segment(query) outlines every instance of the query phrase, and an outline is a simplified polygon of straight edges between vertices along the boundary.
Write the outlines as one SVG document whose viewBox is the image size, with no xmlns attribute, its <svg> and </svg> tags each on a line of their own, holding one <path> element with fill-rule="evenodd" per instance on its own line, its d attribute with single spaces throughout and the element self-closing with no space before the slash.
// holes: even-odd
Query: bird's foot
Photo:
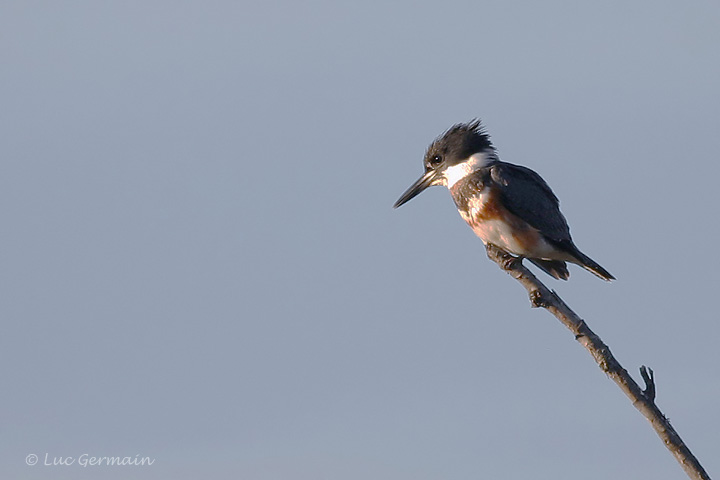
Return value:
<svg viewBox="0 0 720 480">
<path fill-rule="evenodd" d="M 500 267 L 506 271 L 511 271 L 517 266 L 522 264 L 523 257 L 521 256 L 516 257 L 499 247 L 491 243 L 486 243 L 485 246 L 489 258 L 497 263 Z"/>
<path fill-rule="evenodd" d="M 522 264 L 523 257 L 521 256 L 516 257 L 506 252 L 505 252 L 503 256 L 503 268 L 506 270 L 511 270 L 517 266 Z"/>
</svg>

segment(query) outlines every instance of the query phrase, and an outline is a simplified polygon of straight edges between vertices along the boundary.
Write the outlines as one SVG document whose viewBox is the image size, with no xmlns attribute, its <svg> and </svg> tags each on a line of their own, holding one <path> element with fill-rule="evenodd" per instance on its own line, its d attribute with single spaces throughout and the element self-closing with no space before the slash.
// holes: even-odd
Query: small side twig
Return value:
<svg viewBox="0 0 720 480">
<path fill-rule="evenodd" d="M 711 480 L 701 465 L 654 402 L 655 396 L 655 385 L 653 371 L 642 366 L 641 373 L 646 385 L 645 391 L 637 384 L 611 353 L 609 348 L 588 326 L 585 321 L 575 314 L 555 292 L 550 290 L 533 275 L 519 260 L 489 243 L 486 247 L 488 257 L 514 278 L 519 281 L 528 292 L 532 306 L 545 308 L 573 333 L 577 341 L 583 345 L 593 357 L 600 367 L 619 387 L 631 400 L 633 404 L 648 420 L 665 445 L 675 457 L 690 478 L 696 480 Z"/>
<path fill-rule="evenodd" d="M 655 396 L 655 389 L 654 374 L 653 370 L 643 365 L 640 368 L 641 375 L 645 383 L 646 387 L 642 392 L 649 401 L 654 402 Z"/>
</svg>

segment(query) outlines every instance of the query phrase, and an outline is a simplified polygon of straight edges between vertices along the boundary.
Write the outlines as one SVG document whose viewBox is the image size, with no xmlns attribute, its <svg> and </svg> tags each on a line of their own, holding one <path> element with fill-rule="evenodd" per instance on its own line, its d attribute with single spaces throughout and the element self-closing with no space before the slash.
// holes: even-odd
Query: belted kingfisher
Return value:
<svg viewBox="0 0 720 480">
<path fill-rule="evenodd" d="M 509 253 L 529 260 L 545 272 L 557 279 L 567 280 L 569 276 L 566 262 L 575 263 L 606 281 L 616 279 L 610 273 L 579 250 L 572 240 L 567 222 L 559 208 L 559 201 L 545 181 L 534 171 L 525 167 L 500 161 L 494 147 L 479 120 L 464 124 L 457 124 L 440 136 L 429 146 L 424 158 L 425 173 L 394 203 L 394 208 L 401 206 L 431 186 L 442 185 L 448 188 L 461 216 L 485 244 L 492 244 Z"/>
</svg>

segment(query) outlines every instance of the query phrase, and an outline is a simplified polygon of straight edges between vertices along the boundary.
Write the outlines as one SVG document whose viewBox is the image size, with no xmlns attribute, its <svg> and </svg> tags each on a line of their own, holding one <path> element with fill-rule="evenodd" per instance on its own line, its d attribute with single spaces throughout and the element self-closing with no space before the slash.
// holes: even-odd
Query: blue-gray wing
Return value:
<svg viewBox="0 0 720 480">
<path fill-rule="evenodd" d="M 535 172 L 525 167 L 502 162 L 499 162 L 491 167 L 491 178 L 499 188 L 504 206 L 512 213 L 519 217 L 538 230 L 549 239 L 558 242 L 566 242 L 571 240 L 568 224 L 559 209 L 559 201 L 545 181 Z"/>
</svg>

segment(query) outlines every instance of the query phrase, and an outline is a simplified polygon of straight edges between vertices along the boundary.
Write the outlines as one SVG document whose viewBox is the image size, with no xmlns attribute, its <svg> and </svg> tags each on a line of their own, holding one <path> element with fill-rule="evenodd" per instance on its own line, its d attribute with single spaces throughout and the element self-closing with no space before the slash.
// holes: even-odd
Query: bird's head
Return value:
<svg viewBox="0 0 720 480">
<path fill-rule="evenodd" d="M 403 194 L 393 206 L 397 208 L 412 199 L 430 186 L 441 185 L 451 187 L 462 178 L 485 165 L 495 157 L 495 151 L 489 137 L 478 119 L 465 124 L 456 124 L 435 140 L 428 148 L 424 158 L 425 173 L 412 185 Z"/>
</svg>

